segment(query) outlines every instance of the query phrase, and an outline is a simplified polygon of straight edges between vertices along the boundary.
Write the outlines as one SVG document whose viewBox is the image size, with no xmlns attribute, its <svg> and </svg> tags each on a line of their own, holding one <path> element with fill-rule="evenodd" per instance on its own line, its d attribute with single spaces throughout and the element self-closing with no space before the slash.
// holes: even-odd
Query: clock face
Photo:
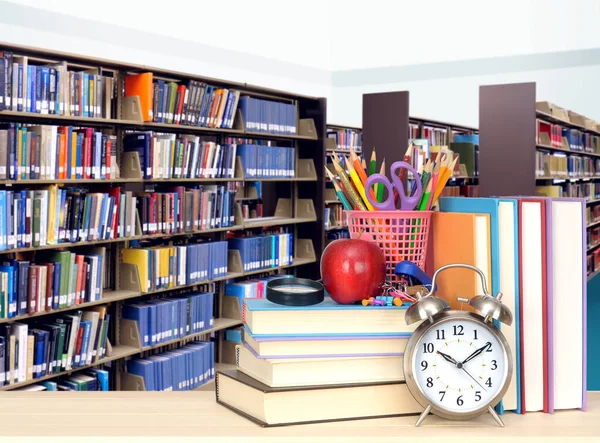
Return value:
<svg viewBox="0 0 600 443">
<path fill-rule="evenodd" d="M 432 325 L 420 338 L 415 347 L 412 364 L 412 370 L 416 382 L 423 394 L 432 405 L 440 409 L 459 414 L 475 411 L 488 406 L 503 388 L 508 374 L 507 354 L 500 340 L 482 323 L 470 318 L 453 318 L 453 319 Z"/>
</svg>

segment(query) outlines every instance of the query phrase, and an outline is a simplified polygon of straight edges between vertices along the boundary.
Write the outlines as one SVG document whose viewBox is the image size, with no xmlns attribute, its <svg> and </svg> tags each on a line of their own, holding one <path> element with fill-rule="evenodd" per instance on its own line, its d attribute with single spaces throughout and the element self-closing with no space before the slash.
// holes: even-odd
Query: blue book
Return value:
<svg viewBox="0 0 600 443">
<path fill-rule="evenodd" d="M 133 320 L 137 322 L 142 348 L 150 345 L 148 330 L 148 315 L 149 307 L 141 304 L 133 304 L 131 305 L 124 305 L 122 309 L 122 318 L 124 319 Z"/>
<path fill-rule="evenodd" d="M 503 401 L 497 409 L 501 413 L 505 410 L 514 410 L 521 414 L 520 392 L 521 394 L 520 377 L 521 368 L 520 359 L 520 346 L 519 289 L 519 247 L 518 240 L 519 224 L 518 203 L 516 199 L 506 198 L 481 198 L 441 197 L 440 202 L 440 211 L 445 212 L 452 212 L 490 214 L 490 239 L 492 270 L 490 291 L 494 295 L 499 292 L 503 293 L 503 303 L 510 309 L 516 321 L 511 326 L 503 325 L 495 321 L 496 326 L 502 330 L 514 351 L 515 370 L 513 374 L 513 383 L 509 389 L 515 389 L 517 393 L 517 401 L 514 405 L 509 403 L 508 407 Z"/>
<path fill-rule="evenodd" d="M 133 359 L 127 362 L 127 372 L 131 374 L 139 376 L 143 378 L 146 391 L 153 391 L 157 390 L 156 388 L 154 370 L 154 366 L 153 362 L 147 359 Z"/>
<path fill-rule="evenodd" d="M 468 142 L 476 144 L 474 145 L 479 145 L 479 134 L 474 134 L 472 135 L 455 135 L 454 138 L 454 142 Z"/>
<path fill-rule="evenodd" d="M 105 370 L 99 369 L 90 369 L 86 371 L 85 370 L 84 374 L 96 378 L 100 387 L 99 391 L 109 391 L 109 372 Z"/>
<path fill-rule="evenodd" d="M 80 323 L 80 328 L 84 329 L 81 350 L 80 354 L 75 356 L 75 362 L 76 366 L 84 366 L 87 358 L 87 352 L 90 351 L 89 346 L 90 335 L 92 323 L 91 321 L 81 320 Z"/>
<path fill-rule="evenodd" d="M 47 391 L 56 391 L 57 389 L 57 384 L 56 382 L 48 381 L 42 381 L 38 383 L 44 386 L 45 386 Z"/>
</svg>

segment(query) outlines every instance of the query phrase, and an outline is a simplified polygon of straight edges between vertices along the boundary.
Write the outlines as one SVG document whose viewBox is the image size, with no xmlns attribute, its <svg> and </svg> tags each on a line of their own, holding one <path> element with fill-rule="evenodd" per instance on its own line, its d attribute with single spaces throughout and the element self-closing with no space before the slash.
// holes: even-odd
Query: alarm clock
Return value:
<svg viewBox="0 0 600 443">
<path fill-rule="evenodd" d="M 464 264 L 451 264 L 439 268 L 433 276 L 430 290 L 424 295 L 416 294 L 417 301 L 407 309 L 405 316 L 407 324 L 423 321 L 412 334 L 406 346 L 403 365 L 407 387 L 417 402 L 425 409 L 417 421 L 416 426 L 420 425 L 429 413 L 451 420 L 468 420 L 488 411 L 501 427 L 505 425 L 494 409 L 508 389 L 513 371 L 513 365 L 509 344 L 492 319 L 505 324 L 512 325 L 512 313 L 501 301 L 503 294 L 499 293 L 494 297 L 488 293 L 484 274 L 476 267 Z M 436 278 L 441 271 L 458 267 L 467 268 L 477 272 L 482 281 L 483 295 L 476 296 L 467 302 L 479 313 L 450 310 L 446 300 L 433 295 Z"/>
</svg>

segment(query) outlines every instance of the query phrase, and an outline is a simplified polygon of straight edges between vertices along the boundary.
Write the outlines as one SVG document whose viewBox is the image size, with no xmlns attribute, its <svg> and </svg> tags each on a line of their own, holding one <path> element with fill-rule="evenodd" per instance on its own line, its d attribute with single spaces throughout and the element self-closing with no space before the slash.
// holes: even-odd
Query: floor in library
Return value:
<svg viewBox="0 0 600 443">
<path fill-rule="evenodd" d="M 157 441 L 199 441 L 197 437 L 211 437 L 209 441 L 278 442 L 311 441 L 344 442 L 353 441 L 374 442 L 395 441 L 402 436 L 402 441 L 453 442 L 507 442 L 535 441 L 568 443 L 577 442 L 600 442 L 600 392 L 590 392 L 588 398 L 588 411 L 561 411 L 554 414 L 528 413 L 524 415 L 504 414 L 505 429 L 498 427 L 488 413 L 469 423 L 443 420 L 430 415 L 418 429 L 414 427 L 415 417 L 364 420 L 269 428 L 262 428 L 215 403 L 214 391 L 195 392 L 129 392 L 60 394 L 52 395 L 42 392 L 8 392 L 0 394 L 0 442 L 7 441 L 6 437 L 32 437 L 17 440 L 31 442 L 43 441 L 47 443 L 58 441 L 60 436 L 103 436 L 96 441 L 106 441 L 109 436 L 130 437 L 119 441 L 138 442 L 133 437 L 160 437 Z M 53 438 L 36 439 L 44 435 Z"/>
</svg>

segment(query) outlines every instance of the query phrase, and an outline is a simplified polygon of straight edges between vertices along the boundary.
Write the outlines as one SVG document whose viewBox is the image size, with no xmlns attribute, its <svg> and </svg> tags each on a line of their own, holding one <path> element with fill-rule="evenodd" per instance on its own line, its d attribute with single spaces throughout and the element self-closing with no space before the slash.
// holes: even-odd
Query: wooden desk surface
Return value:
<svg viewBox="0 0 600 443">
<path fill-rule="evenodd" d="M 345 442 L 360 441 L 365 443 L 394 441 L 453 442 L 503 442 L 510 443 L 539 441 L 568 443 L 579 442 L 600 442 L 600 393 L 589 393 L 589 407 L 587 412 L 564 411 L 553 414 L 531 413 L 521 416 L 511 413 L 504 414 L 505 428 L 499 428 L 488 413 L 472 422 L 456 422 L 443 420 L 430 415 L 419 429 L 414 427 L 415 417 L 352 421 L 272 428 L 262 428 L 215 403 L 214 392 L 148 392 L 81 393 L 5 392 L 0 394 L 0 442 L 66 442 L 68 436 L 79 438 L 77 442 L 91 442 L 122 441 L 130 443 L 155 441 L 168 442 L 228 441 L 247 442 Z M 82 436 L 99 436 L 81 440 Z"/>
</svg>

